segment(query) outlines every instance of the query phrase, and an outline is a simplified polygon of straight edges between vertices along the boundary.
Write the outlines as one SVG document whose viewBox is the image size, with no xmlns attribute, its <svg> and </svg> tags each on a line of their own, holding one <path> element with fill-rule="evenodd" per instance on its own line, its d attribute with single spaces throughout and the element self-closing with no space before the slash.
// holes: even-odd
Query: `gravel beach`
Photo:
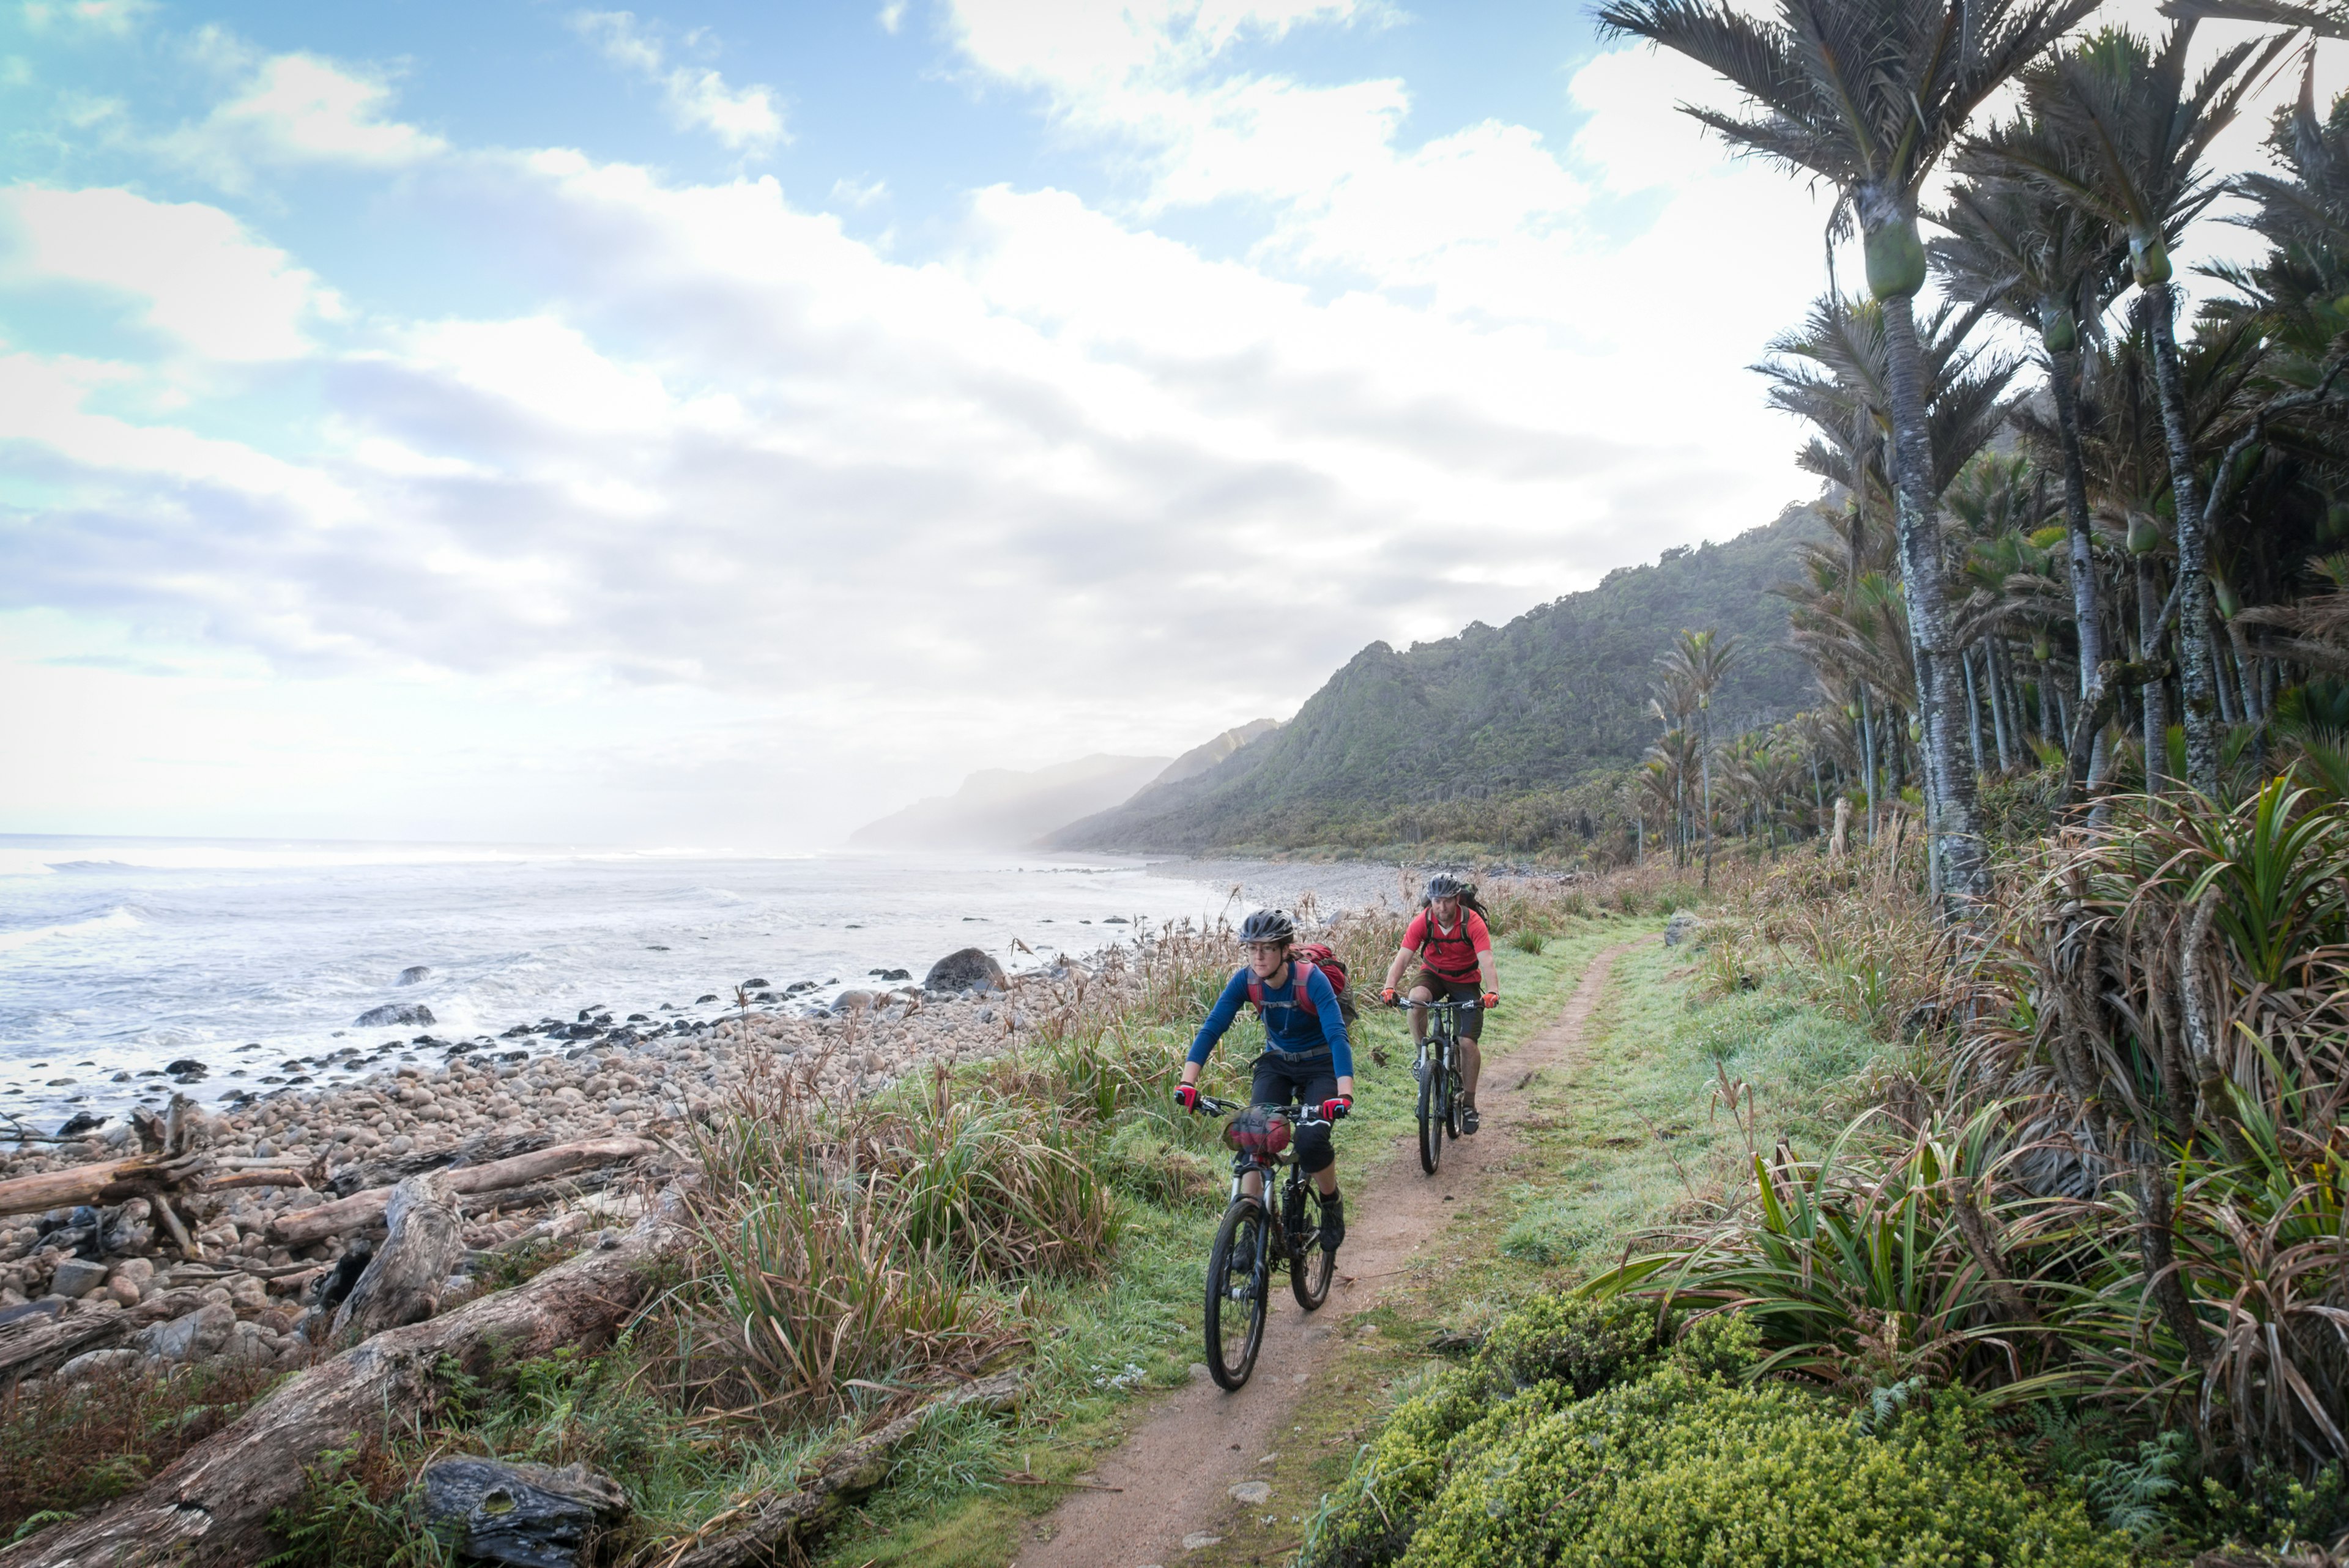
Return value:
<svg viewBox="0 0 2349 1568">
<path fill-rule="evenodd" d="M 285 1171 L 285 1184 L 251 1184 L 171 1199 L 202 1258 L 181 1256 L 147 1199 L 0 1215 L 0 1339 L 31 1314 L 129 1314 L 141 1325 L 128 1341 L 78 1358 L 88 1367 L 134 1356 L 181 1361 L 225 1357 L 253 1364 L 295 1364 L 314 1355 L 325 1310 L 318 1289 L 347 1251 L 367 1245 L 365 1227 L 287 1246 L 275 1228 L 301 1212 L 413 1172 L 584 1140 L 633 1134 L 673 1149 L 688 1120 L 720 1113 L 749 1072 L 779 1063 L 807 1069 L 829 1098 L 874 1093 L 909 1075 L 1014 1050 L 1076 981 L 1096 985 L 1128 971 L 1089 955 L 1010 975 L 971 950 L 952 991 L 900 982 L 885 990 L 843 992 L 822 1010 L 771 991 L 743 992 L 752 1004 L 709 1019 L 585 1013 L 571 1022 L 521 1026 L 498 1040 L 410 1042 L 402 1059 L 346 1084 L 290 1083 L 243 1102 L 206 1109 L 183 1097 L 177 1105 L 185 1147 L 231 1166 L 262 1163 Z M 584 1179 L 512 1194 L 480 1193 L 464 1200 L 464 1243 L 477 1263 L 533 1242 L 564 1243 L 634 1215 L 647 1178 L 674 1156 L 654 1156 L 626 1181 Z M 1245 903 L 1311 904 L 1322 916 L 1400 898 L 1395 867 L 1180 861 L 1165 874 L 1234 884 Z M 126 1119 L 109 1119 L 65 1142 L 26 1143 L 0 1160 L 0 1181 L 140 1153 L 155 1140 Z"/>
</svg>

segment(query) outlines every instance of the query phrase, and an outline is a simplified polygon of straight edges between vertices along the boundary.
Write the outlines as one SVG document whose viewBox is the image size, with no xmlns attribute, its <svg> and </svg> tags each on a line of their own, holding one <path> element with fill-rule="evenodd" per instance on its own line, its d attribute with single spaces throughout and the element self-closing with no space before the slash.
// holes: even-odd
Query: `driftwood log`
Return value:
<svg viewBox="0 0 2349 1568">
<path fill-rule="evenodd" d="M 445 1361 L 477 1376 L 569 1346 L 597 1346 L 629 1317 L 647 1292 L 650 1265 L 687 1239 L 677 1217 L 681 1200 L 674 1188 L 630 1232 L 546 1271 L 525 1284 L 476 1300 L 429 1322 L 380 1334 L 290 1380 L 222 1431 L 186 1453 L 141 1488 L 94 1515 L 55 1526 L 0 1553 L 0 1568 L 110 1568 L 166 1562 L 191 1568 L 243 1568 L 272 1554 L 268 1517 L 298 1498 L 307 1482 L 304 1465 L 391 1410 L 413 1409 L 430 1397 Z"/>
<path fill-rule="evenodd" d="M 429 1320 L 438 1311 L 446 1282 L 463 1256 L 462 1222 L 442 1190 L 447 1173 L 428 1173 L 409 1178 L 393 1190 L 385 1212 L 389 1232 L 384 1243 L 376 1250 L 333 1319 L 332 1338 L 337 1344 Z"/>
<path fill-rule="evenodd" d="M 26 1377 L 39 1376 L 79 1353 L 109 1346 L 140 1328 L 191 1312 L 203 1305 L 198 1288 L 186 1288 L 157 1293 L 131 1307 L 116 1310 L 98 1309 L 72 1312 L 29 1312 L 0 1326 L 0 1388 Z"/>
<path fill-rule="evenodd" d="M 580 1463 L 559 1470 L 526 1463 L 508 1463 L 469 1457 L 442 1460 L 427 1466 L 420 1479 L 421 1511 L 429 1529 L 458 1547 L 465 1557 L 532 1568 L 568 1568 L 593 1560 L 599 1539 L 628 1513 L 628 1499 L 616 1482 Z"/>
<path fill-rule="evenodd" d="M 660 1568 L 741 1568 L 775 1560 L 786 1543 L 811 1539 L 847 1508 L 855 1497 L 885 1482 L 894 1464 L 894 1450 L 937 1412 L 971 1403 L 1001 1409 L 1017 1402 L 1023 1375 L 1014 1370 L 970 1383 L 888 1423 L 833 1455 L 814 1480 L 791 1494 L 760 1493 L 721 1517 L 719 1532 L 706 1531 L 660 1562 Z"/>
<path fill-rule="evenodd" d="M 205 1173 L 213 1163 L 202 1153 L 173 1158 L 159 1154 L 132 1156 L 0 1181 L 0 1214 L 38 1212 L 60 1207 L 119 1202 L 133 1197 L 159 1195 L 168 1189 L 181 1187 Z"/>
<path fill-rule="evenodd" d="M 500 1190 L 547 1181 L 576 1171 L 647 1157 L 659 1152 L 661 1146 L 650 1140 L 627 1136 L 615 1136 L 571 1142 L 487 1163 L 450 1168 L 437 1173 L 442 1193 L 452 1196 Z M 297 1248 L 336 1234 L 370 1226 L 383 1218 L 394 1188 L 378 1188 L 343 1199 L 278 1215 L 270 1222 L 270 1236 L 280 1244 Z"/>
</svg>

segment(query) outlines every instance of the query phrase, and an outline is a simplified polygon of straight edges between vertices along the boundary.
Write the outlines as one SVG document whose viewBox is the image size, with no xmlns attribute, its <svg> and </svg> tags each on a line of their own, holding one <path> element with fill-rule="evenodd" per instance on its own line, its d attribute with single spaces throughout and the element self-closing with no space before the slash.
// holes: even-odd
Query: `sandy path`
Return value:
<svg viewBox="0 0 2349 1568">
<path fill-rule="evenodd" d="M 1613 962 L 1634 942 L 1606 949 L 1594 959 L 1556 1021 L 1510 1051 L 1489 1058 L 1479 1094 L 1485 1128 L 1476 1138 L 1448 1146 L 1439 1176 L 1424 1176 L 1409 1133 L 1366 1169 L 1359 1155 L 1346 1166 L 1348 1236 L 1329 1304 L 1309 1316 L 1299 1311 L 1280 1277 L 1256 1373 L 1240 1392 L 1225 1394 L 1199 1369 L 1189 1387 L 1173 1392 L 1095 1470 L 1098 1482 L 1123 1490 L 1073 1491 L 1034 1530 L 1050 1537 L 1025 1544 L 1013 1568 L 1133 1568 L 1174 1563 L 1185 1554 L 1184 1537 L 1207 1530 L 1230 1511 L 1229 1487 L 1261 1476 L 1257 1459 L 1279 1449 L 1324 1342 L 1338 1331 L 1347 1314 L 1369 1308 L 1441 1230 L 1450 1203 L 1477 1197 L 1506 1181 L 1524 1091 L 1534 1072 L 1547 1067 L 1576 1065 L 1587 1021 L 1601 997 Z"/>
</svg>

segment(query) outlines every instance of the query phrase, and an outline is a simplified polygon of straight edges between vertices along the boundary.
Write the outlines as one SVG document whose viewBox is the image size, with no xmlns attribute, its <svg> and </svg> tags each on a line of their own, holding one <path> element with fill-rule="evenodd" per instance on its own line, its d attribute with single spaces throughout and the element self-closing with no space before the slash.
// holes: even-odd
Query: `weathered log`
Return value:
<svg viewBox="0 0 2349 1568">
<path fill-rule="evenodd" d="M 0 1387 L 26 1377 L 37 1376 L 78 1354 L 110 1345 L 136 1330 L 193 1311 L 202 1305 L 199 1290 L 191 1288 L 160 1292 L 129 1308 L 48 1313 L 31 1313 L 0 1326 Z"/>
<path fill-rule="evenodd" d="M 394 1191 L 387 1207 L 388 1238 L 373 1255 L 332 1321 L 332 1338 L 338 1343 L 429 1320 L 438 1310 L 446 1281 L 464 1253 L 460 1219 L 440 1189 L 447 1173 L 429 1172 L 404 1180 Z"/>
<path fill-rule="evenodd" d="M 410 1176 L 461 1166 L 485 1164 L 548 1148 L 554 1140 L 543 1132 L 476 1134 L 446 1150 L 357 1161 L 336 1169 L 323 1182 L 338 1199 L 378 1187 L 390 1187 Z"/>
<path fill-rule="evenodd" d="M 86 1568 L 166 1561 L 190 1568 L 240 1568 L 271 1555 L 269 1516 L 297 1499 L 308 1482 L 304 1465 L 328 1449 L 349 1446 L 357 1430 L 393 1411 L 414 1408 L 429 1397 L 445 1365 L 479 1377 L 566 1346 L 595 1346 L 628 1318 L 647 1292 L 650 1264 L 686 1240 L 674 1189 L 633 1230 L 605 1246 L 589 1250 L 511 1290 L 481 1297 L 427 1323 L 385 1332 L 291 1379 L 222 1431 L 181 1456 L 141 1489 L 93 1515 L 57 1525 L 0 1553 L 0 1568 Z"/>
<path fill-rule="evenodd" d="M 0 1181 L 0 1214 L 38 1212 L 60 1207 L 119 1202 L 135 1196 L 150 1196 L 203 1174 L 212 1165 L 208 1157 L 198 1154 L 179 1158 L 147 1154 L 96 1162 Z"/>
<path fill-rule="evenodd" d="M 598 1538 L 626 1515 L 629 1501 L 616 1482 L 580 1463 L 556 1470 L 537 1464 L 503 1462 L 467 1457 L 438 1460 L 428 1466 L 420 1478 L 421 1509 L 427 1525 L 467 1557 L 533 1568 L 569 1568 L 593 1559 Z"/>
<path fill-rule="evenodd" d="M 1016 1370 L 972 1382 L 892 1421 L 843 1449 L 823 1464 L 817 1477 L 799 1491 L 786 1495 L 761 1493 L 731 1510 L 727 1529 L 721 1533 L 696 1538 L 660 1562 L 660 1568 L 741 1568 L 772 1560 L 787 1542 L 809 1540 L 847 1507 L 854 1498 L 882 1484 L 893 1466 L 895 1448 L 915 1434 L 931 1415 L 973 1402 L 998 1409 L 1017 1402 L 1023 1377 Z"/>
<path fill-rule="evenodd" d="M 512 1187 L 544 1181 L 577 1170 L 646 1157 L 659 1152 L 661 1145 L 648 1140 L 626 1135 L 572 1142 L 484 1164 L 452 1168 L 440 1172 L 443 1191 L 451 1196 Z M 380 1188 L 360 1192 L 341 1200 L 277 1215 L 270 1223 L 271 1235 L 281 1244 L 298 1247 L 336 1234 L 369 1226 L 382 1218 L 393 1188 Z"/>
</svg>

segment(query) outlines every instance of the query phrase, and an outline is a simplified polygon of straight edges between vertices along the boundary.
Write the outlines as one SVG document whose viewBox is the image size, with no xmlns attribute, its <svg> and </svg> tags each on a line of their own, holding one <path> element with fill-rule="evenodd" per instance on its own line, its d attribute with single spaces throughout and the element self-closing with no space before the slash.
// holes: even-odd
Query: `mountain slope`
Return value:
<svg viewBox="0 0 2349 1568">
<path fill-rule="evenodd" d="M 1775 521 L 1723 543 L 1672 550 L 1656 563 L 1613 572 L 1597 587 L 1536 608 L 1499 629 L 1475 623 L 1457 636 L 1397 652 L 1381 642 L 1366 646 L 1304 705 L 1294 720 L 1195 777 L 1155 788 L 1050 836 L 1055 846 L 1091 849 L 1193 850 L 1237 844 L 1305 844 L 1333 824 L 1409 802 L 1556 788 L 1635 762 L 1658 728 L 1646 711 L 1659 656 L 1682 630 L 1715 627 L 1736 636 L 1744 656 L 1715 701 L 1717 734 L 1791 714 L 1812 698 L 1811 675 L 1786 640 L 1786 605 L 1769 590 L 1795 575 L 1795 547 L 1821 530 L 1807 509 L 1790 508 Z"/>
<path fill-rule="evenodd" d="M 988 769 L 969 774 L 953 796 L 929 798 L 857 829 L 848 839 L 852 847 L 870 849 L 974 849 L 1025 847 L 1070 822 L 1129 798 L 1164 773 L 1171 759 L 1097 754 L 1038 770 Z"/>
</svg>

